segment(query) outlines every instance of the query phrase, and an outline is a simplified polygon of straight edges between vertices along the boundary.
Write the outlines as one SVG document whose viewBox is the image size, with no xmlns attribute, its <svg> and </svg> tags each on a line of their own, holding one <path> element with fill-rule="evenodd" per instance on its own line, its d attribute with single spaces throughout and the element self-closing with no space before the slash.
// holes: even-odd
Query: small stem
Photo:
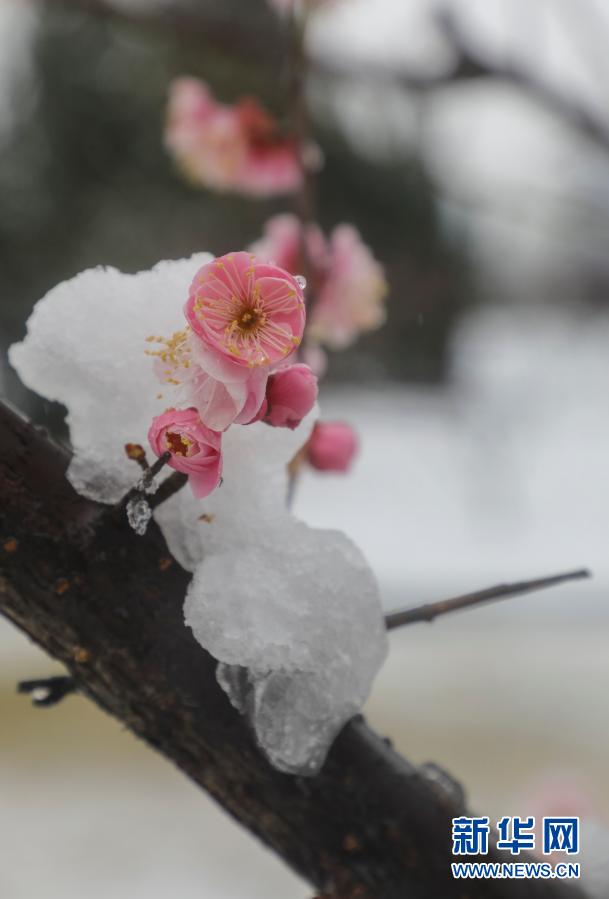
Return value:
<svg viewBox="0 0 609 899">
<path fill-rule="evenodd" d="M 167 451 L 159 457 L 152 466 L 148 468 L 143 478 L 144 482 L 148 485 L 152 482 L 153 478 L 158 474 L 171 458 L 171 453 Z"/>
<path fill-rule="evenodd" d="M 537 579 L 498 585 L 478 591 L 400 611 L 391 613 L 384 618 L 388 630 L 422 621 L 431 622 L 437 617 L 445 614 L 472 606 L 494 601 L 558 585 L 565 582 L 589 578 L 592 574 L 586 568 Z"/>
<path fill-rule="evenodd" d="M 307 444 L 297 451 L 297 452 L 287 465 L 287 471 L 288 477 L 286 497 L 286 508 L 291 511 L 294 501 L 299 479 L 299 475 L 306 460 L 307 450 Z"/>
<path fill-rule="evenodd" d="M 286 506 L 288 511 L 292 510 L 295 498 L 298 480 L 298 475 L 295 473 L 290 473 L 288 477 L 287 491 L 286 498 Z"/>
<path fill-rule="evenodd" d="M 291 14 L 290 25 L 290 115 L 293 131 L 297 142 L 302 175 L 302 184 L 295 197 L 295 210 L 301 224 L 300 251 L 303 269 L 301 273 L 307 282 L 308 288 L 306 292 L 308 309 L 314 303 L 313 286 L 313 268 L 307 241 L 308 228 L 315 220 L 316 194 L 316 179 L 309 160 L 311 141 L 311 123 L 306 93 L 308 64 L 305 42 L 307 17 L 305 12 L 299 10 L 295 7 Z"/>
<path fill-rule="evenodd" d="M 57 704 L 64 698 L 78 689 L 74 678 L 67 676 L 55 676 L 47 678 L 21 681 L 17 683 L 17 692 L 32 695 L 32 705 L 39 707 L 48 707 Z"/>
<path fill-rule="evenodd" d="M 125 508 L 131 500 L 138 498 L 147 499 L 146 493 L 141 489 L 143 484 L 145 488 L 150 485 L 154 478 L 162 469 L 167 463 L 172 455 L 167 451 L 158 458 L 152 466 L 146 468 L 140 482 L 129 490 L 118 503 L 116 508 L 121 510 Z"/>
<path fill-rule="evenodd" d="M 156 508 L 184 487 L 188 480 L 188 476 L 180 472 L 176 471 L 167 478 L 161 484 L 155 494 L 147 500 L 152 510 Z"/>
</svg>

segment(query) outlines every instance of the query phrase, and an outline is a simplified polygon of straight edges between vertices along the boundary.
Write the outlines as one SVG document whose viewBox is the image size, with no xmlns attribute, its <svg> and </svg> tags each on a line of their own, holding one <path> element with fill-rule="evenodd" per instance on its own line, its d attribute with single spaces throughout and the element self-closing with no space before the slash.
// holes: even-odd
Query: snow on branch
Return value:
<svg viewBox="0 0 609 899">
<path fill-rule="evenodd" d="M 144 537 L 138 537 L 115 508 L 100 505 L 77 494 L 64 477 L 69 460 L 65 452 L 12 411 L 0 403 L 0 610 L 68 669 L 81 691 L 168 758 L 321 892 L 334 899 L 402 899 L 407 896 L 435 899 L 459 899 L 463 886 L 450 878 L 451 818 L 464 810 L 462 789 L 435 765 L 416 769 L 401 758 L 357 717 L 342 730 L 319 774 L 305 778 L 285 775 L 269 764 L 258 750 L 244 718 L 233 709 L 215 680 L 215 663 L 183 626 L 181 603 L 190 575 L 173 560 L 155 523 Z M 469 881 L 467 894 L 473 899 L 574 899 L 582 894 L 563 882 L 505 881 Z"/>
</svg>

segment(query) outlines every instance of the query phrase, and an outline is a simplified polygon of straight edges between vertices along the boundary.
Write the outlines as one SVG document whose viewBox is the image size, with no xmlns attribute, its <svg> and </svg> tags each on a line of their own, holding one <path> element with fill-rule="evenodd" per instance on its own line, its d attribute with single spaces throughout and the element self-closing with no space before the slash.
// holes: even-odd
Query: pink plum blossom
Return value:
<svg viewBox="0 0 609 899">
<path fill-rule="evenodd" d="M 318 392 L 317 378 L 309 367 L 303 364 L 295 364 L 279 370 L 270 376 L 266 386 L 265 410 L 263 419 L 266 423 L 276 427 L 287 427 L 294 430 L 313 407 L 316 401 Z"/>
<path fill-rule="evenodd" d="M 222 468 L 221 441 L 222 434 L 204 425 L 196 409 L 190 408 L 183 410 L 171 409 L 154 418 L 148 433 L 149 442 L 156 455 L 160 457 L 166 452 L 172 454 L 167 465 L 188 475 L 190 484 L 195 497 L 202 498 L 210 494 L 219 484 Z"/>
<path fill-rule="evenodd" d="M 296 279 L 284 269 L 274 265 L 259 262 L 254 255 L 243 251 L 223 256 L 203 266 L 194 277 L 185 309 L 185 315 L 192 329 L 208 350 L 214 354 L 220 367 L 225 364 L 250 369 L 272 366 L 284 361 L 301 342 L 305 323 L 305 306 L 302 288 Z"/>
<path fill-rule="evenodd" d="M 357 451 L 358 445 L 356 434 L 351 426 L 343 422 L 318 422 L 314 427 L 312 434 L 305 448 L 307 460 L 312 467 L 322 471 L 347 472 L 351 466 Z"/>
<path fill-rule="evenodd" d="M 196 408 L 206 425 L 217 431 L 225 430 L 230 424 L 246 424 L 256 418 L 264 400 L 268 376 L 276 368 L 285 364 L 301 342 L 305 321 L 305 307 L 302 288 L 292 275 L 276 266 L 261 264 L 250 253 L 236 252 L 219 258 L 203 266 L 194 277 L 185 308 L 188 327 L 167 338 L 148 338 L 161 346 L 149 354 L 156 357 L 156 370 L 161 382 L 178 387 L 180 399 Z"/>
<path fill-rule="evenodd" d="M 275 119 L 253 98 L 244 98 L 232 105 L 222 104 L 215 100 L 206 84 L 193 77 L 175 79 L 170 88 L 165 139 L 165 144 L 184 172 L 193 182 L 218 191 L 233 191 L 260 197 L 292 192 L 300 187 L 302 180 L 302 165 L 297 142 L 291 137 L 283 136 Z"/>
<path fill-rule="evenodd" d="M 259 259 L 266 259 L 294 273 L 301 272 L 306 268 L 313 301 L 309 316 L 308 336 L 314 343 L 321 343 L 335 350 L 343 349 L 353 343 L 360 333 L 377 329 L 385 322 L 384 300 L 387 288 L 382 268 L 362 241 L 356 229 L 349 225 L 340 225 L 335 228 L 327 241 L 317 224 L 306 225 L 305 241 L 309 265 L 305 266 L 302 256 L 302 226 L 295 215 L 286 214 L 274 217 L 267 224 L 262 239 L 252 246 L 252 250 Z"/>
</svg>

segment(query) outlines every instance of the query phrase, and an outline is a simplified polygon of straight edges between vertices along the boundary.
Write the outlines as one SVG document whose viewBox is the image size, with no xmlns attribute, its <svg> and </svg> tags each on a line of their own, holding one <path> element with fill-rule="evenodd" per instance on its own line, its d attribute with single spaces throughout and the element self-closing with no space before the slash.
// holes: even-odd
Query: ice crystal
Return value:
<svg viewBox="0 0 609 899">
<path fill-rule="evenodd" d="M 130 525 L 139 536 L 143 536 L 147 530 L 149 522 L 152 516 L 152 511 L 150 506 L 146 500 L 141 496 L 137 496 L 128 501 L 126 509 L 127 513 L 127 517 Z"/>
</svg>

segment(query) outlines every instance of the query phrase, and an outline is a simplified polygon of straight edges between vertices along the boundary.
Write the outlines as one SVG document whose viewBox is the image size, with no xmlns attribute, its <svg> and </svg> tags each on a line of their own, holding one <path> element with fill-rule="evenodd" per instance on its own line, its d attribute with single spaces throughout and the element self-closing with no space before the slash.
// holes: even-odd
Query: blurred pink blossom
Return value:
<svg viewBox="0 0 609 899">
<path fill-rule="evenodd" d="M 219 484 L 222 469 L 221 434 L 205 426 L 195 408 L 182 410 L 171 409 L 153 419 L 148 435 L 150 444 L 157 457 L 168 451 L 172 455 L 167 464 L 173 468 L 188 475 L 190 484 L 195 497 L 202 498 L 210 494 Z"/>
<path fill-rule="evenodd" d="M 301 356 L 304 363 L 308 365 L 319 379 L 323 378 L 327 370 L 328 364 L 328 357 L 326 352 L 319 344 L 309 341 L 302 345 Z"/>
<path fill-rule="evenodd" d="M 305 448 L 306 457 L 311 466 L 321 471 L 346 472 L 350 469 L 358 448 L 357 436 L 351 426 L 343 422 L 318 422 L 314 427 L 312 434 Z"/>
<path fill-rule="evenodd" d="M 273 217 L 266 225 L 263 237 L 250 248 L 258 258 L 268 260 L 294 273 L 302 273 L 306 267 L 310 290 L 313 299 L 308 322 L 307 337 L 314 343 L 322 343 L 333 349 L 342 349 L 353 343 L 360 333 L 377 329 L 385 322 L 384 300 L 388 290 L 382 268 L 362 241 L 356 229 L 349 225 L 340 225 L 335 228 L 327 241 L 317 224 L 306 225 L 305 238 L 308 261 L 307 267 L 302 257 L 302 226 L 295 215 L 286 214 Z"/>
<path fill-rule="evenodd" d="M 583 821 L 601 821 L 600 807 L 591 781 L 580 772 L 565 770 L 546 771 L 542 776 L 526 785 L 517 807 L 535 818 L 536 845 L 533 854 L 544 860 L 555 862 L 561 860 L 562 853 L 557 852 L 546 855 L 542 852 L 543 817 L 578 817 Z"/>
<path fill-rule="evenodd" d="M 165 136 L 165 144 L 184 172 L 193 182 L 218 191 L 233 191 L 257 197 L 293 192 L 302 184 L 302 166 L 296 140 L 281 134 L 277 122 L 254 98 L 244 98 L 230 106 L 216 101 L 205 83 L 189 76 L 173 80 L 170 88 Z"/>
<path fill-rule="evenodd" d="M 295 364 L 279 370 L 269 377 L 266 390 L 266 407 L 263 420 L 272 426 L 281 427 L 296 428 L 304 417 L 310 412 L 316 402 L 318 391 L 317 379 L 309 366 L 302 364 Z"/>
</svg>

